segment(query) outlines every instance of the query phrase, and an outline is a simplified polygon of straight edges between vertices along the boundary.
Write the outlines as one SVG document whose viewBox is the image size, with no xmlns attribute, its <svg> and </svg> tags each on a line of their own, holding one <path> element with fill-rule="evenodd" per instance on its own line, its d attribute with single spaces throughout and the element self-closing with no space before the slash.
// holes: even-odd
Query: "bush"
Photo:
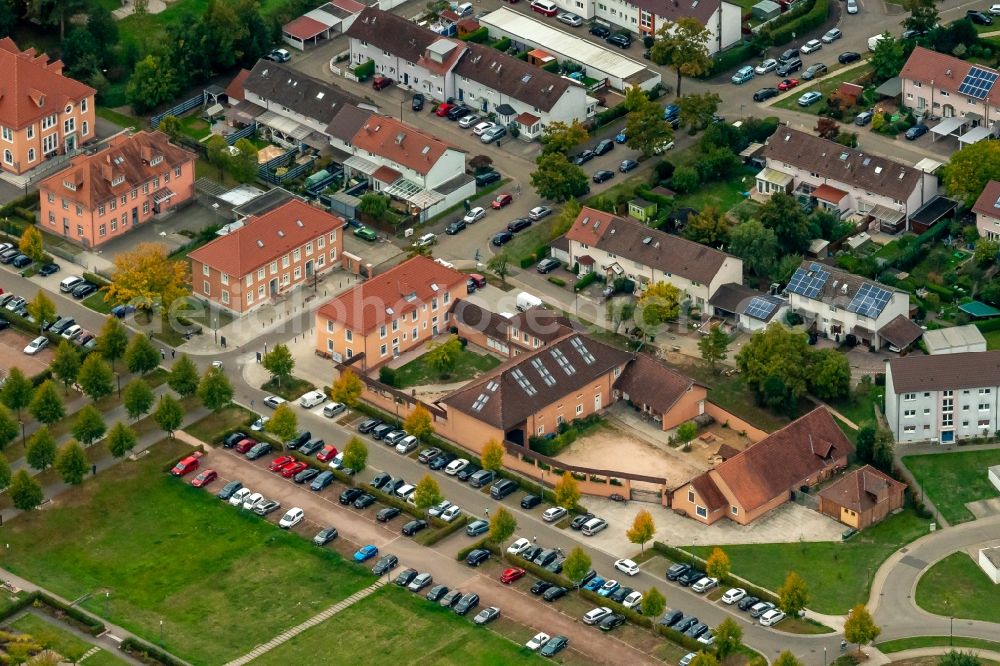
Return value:
<svg viewBox="0 0 1000 666">
<path fill-rule="evenodd" d="M 507 37 L 503 37 L 492 43 L 491 47 L 495 49 L 502 52 L 506 52 L 510 48 L 511 44 L 511 40 Z"/>
<path fill-rule="evenodd" d="M 654 631 L 665 637 L 672 642 L 692 651 L 700 651 L 705 649 L 705 646 L 689 636 L 664 625 L 657 623 L 654 626 Z"/>
<path fill-rule="evenodd" d="M 396 369 L 388 366 L 382 366 L 379 371 L 379 380 L 384 384 L 394 387 L 396 386 L 396 377 L 397 373 Z"/>
<path fill-rule="evenodd" d="M 748 42 L 745 42 L 719 53 L 715 56 L 711 70 L 705 74 L 702 78 L 711 78 L 738 65 L 759 55 L 754 45 Z"/>
<path fill-rule="evenodd" d="M 486 43 L 489 39 L 489 34 L 488 29 L 484 26 L 472 32 L 459 36 L 459 40 L 477 43 Z"/>
<path fill-rule="evenodd" d="M 549 282 L 559 287 L 566 287 L 566 281 L 559 277 L 552 276 L 547 278 Z"/>
<path fill-rule="evenodd" d="M 464 561 L 473 550 L 482 549 L 488 550 L 494 555 L 499 556 L 500 552 L 499 547 L 488 542 L 488 536 L 484 536 L 483 538 L 475 542 L 469 546 L 460 550 L 456 556 L 456 560 L 465 562 Z"/>
<path fill-rule="evenodd" d="M 352 71 L 359 81 L 365 81 L 373 76 L 375 69 L 375 64 L 373 60 L 368 60 L 365 62 L 360 64 Z"/>
<path fill-rule="evenodd" d="M 168 654 L 154 646 L 131 637 L 126 637 L 121 644 L 121 649 L 128 654 L 136 658 L 143 663 L 163 664 L 165 666 L 183 666 L 183 662 L 178 661 Z"/>
<path fill-rule="evenodd" d="M 685 194 L 693 191 L 700 183 L 700 176 L 698 170 L 693 167 L 687 166 L 681 166 L 675 170 L 671 179 L 671 183 L 674 190 L 681 194 Z"/>
<path fill-rule="evenodd" d="M 469 519 L 467 513 L 449 523 L 433 517 L 429 520 L 431 524 L 435 529 L 426 530 L 418 535 L 415 540 L 420 544 L 424 546 L 431 546 L 461 529 L 465 527 L 468 523 Z"/>
<path fill-rule="evenodd" d="M 772 23 L 771 36 L 773 45 L 778 46 L 788 43 L 794 39 L 793 35 L 800 36 L 822 25 L 826 20 L 829 13 L 829 0 L 807 0 L 803 5 L 781 16 Z"/>
<path fill-rule="evenodd" d="M 522 257 L 519 261 L 519 267 L 523 269 L 528 268 L 534 264 L 535 260 L 534 256 L 528 256 L 526 257 Z"/>
<path fill-rule="evenodd" d="M 576 281 L 573 288 L 575 292 L 581 291 L 596 281 L 598 281 L 600 276 L 595 272 L 593 271 L 586 274 Z"/>
<path fill-rule="evenodd" d="M 58 612 L 67 616 L 93 636 L 97 636 L 105 631 L 106 627 L 102 622 L 85 612 L 74 606 L 67 605 L 43 592 L 37 592 L 37 600 L 49 606 Z"/>
<path fill-rule="evenodd" d="M 574 589 L 573 583 L 563 575 L 554 573 L 522 558 L 503 552 L 503 559 L 515 566 L 525 569 L 526 572 L 538 578 L 559 586 L 564 587 L 570 590 Z"/>
</svg>

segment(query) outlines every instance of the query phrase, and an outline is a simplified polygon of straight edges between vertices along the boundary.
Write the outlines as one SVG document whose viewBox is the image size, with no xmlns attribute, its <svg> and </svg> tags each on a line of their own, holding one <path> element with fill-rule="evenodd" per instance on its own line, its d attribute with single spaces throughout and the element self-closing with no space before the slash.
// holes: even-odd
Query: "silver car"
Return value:
<svg viewBox="0 0 1000 666">
<path fill-rule="evenodd" d="M 562 12 L 557 15 L 557 20 L 571 26 L 576 27 L 581 26 L 584 22 L 583 18 L 570 12 Z"/>
<path fill-rule="evenodd" d="M 506 128 L 498 125 L 486 130 L 482 135 L 480 139 L 483 144 L 489 144 L 499 140 L 501 138 L 507 134 Z"/>
</svg>

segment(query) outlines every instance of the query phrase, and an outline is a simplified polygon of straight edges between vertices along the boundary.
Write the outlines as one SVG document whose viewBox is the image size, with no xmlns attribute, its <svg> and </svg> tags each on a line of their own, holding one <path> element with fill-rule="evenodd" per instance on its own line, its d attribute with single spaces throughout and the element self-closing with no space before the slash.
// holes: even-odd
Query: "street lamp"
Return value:
<svg viewBox="0 0 1000 666">
<path fill-rule="evenodd" d="M 108 607 L 110 594 L 111 593 L 106 591 L 105 606 L 105 618 L 107 618 L 108 614 Z"/>
<path fill-rule="evenodd" d="M 163 641 L 163 626 L 164 624 L 162 619 L 161 618 L 159 622 L 160 628 L 160 642 L 162 645 Z"/>
<path fill-rule="evenodd" d="M 952 616 L 949 618 L 950 620 L 949 645 L 953 645 L 953 623 L 954 617 Z"/>
<path fill-rule="evenodd" d="M 218 344 L 218 318 L 217 316 L 213 318 L 213 327 L 215 339 L 215 344 Z"/>
</svg>

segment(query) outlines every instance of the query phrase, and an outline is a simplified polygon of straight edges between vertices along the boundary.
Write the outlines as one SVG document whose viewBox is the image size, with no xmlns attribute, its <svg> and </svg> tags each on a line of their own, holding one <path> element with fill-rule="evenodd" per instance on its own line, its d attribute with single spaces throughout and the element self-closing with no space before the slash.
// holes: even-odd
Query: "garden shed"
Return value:
<svg viewBox="0 0 1000 666">
<path fill-rule="evenodd" d="M 959 305 L 959 309 L 967 314 L 974 319 L 988 319 L 1000 316 L 1000 310 L 979 301 L 973 300 Z"/>
<path fill-rule="evenodd" d="M 753 18 L 762 22 L 771 20 L 781 14 L 781 5 L 770 0 L 763 0 L 754 5 L 751 12 Z"/>
</svg>

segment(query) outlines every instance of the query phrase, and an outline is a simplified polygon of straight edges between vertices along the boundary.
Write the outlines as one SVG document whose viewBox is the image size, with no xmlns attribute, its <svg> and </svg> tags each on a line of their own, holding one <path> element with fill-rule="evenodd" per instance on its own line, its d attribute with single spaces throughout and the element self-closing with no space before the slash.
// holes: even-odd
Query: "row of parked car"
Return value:
<svg viewBox="0 0 1000 666">
<path fill-rule="evenodd" d="M 0 243 L 0 264 L 7 265 L 12 265 L 14 268 L 23 269 L 28 267 L 35 262 L 29 257 L 21 252 L 19 248 L 8 242 Z M 45 263 L 39 269 L 38 273 L 44 276 L 51 275 L 59 270 L 59 265 L 54 263 Z"/>
</svg>

